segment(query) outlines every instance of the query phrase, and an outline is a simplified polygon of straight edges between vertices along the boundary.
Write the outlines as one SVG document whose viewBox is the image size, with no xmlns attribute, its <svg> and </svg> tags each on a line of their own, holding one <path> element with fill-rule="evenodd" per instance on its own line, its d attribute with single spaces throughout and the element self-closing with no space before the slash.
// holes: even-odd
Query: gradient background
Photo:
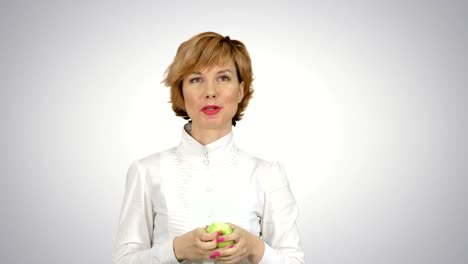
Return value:
<svg viewBox="0 0 468 264">
<path fill-rule="evenodd" d="M 300 211 L 299 226 L 308 263 L 468 263 L 467 193 L 468 147 L 466 138 L 468 123 L 467 102 L 467 1 L 168 1 L 48 1 L 2 1 L 0 5 L 1 159 L 2 178 L 1 195 L 0 255 L 2 263 L 110 263 L 127 170 L 131 161 L 178 144 L 184 121 L 173 116 L 168 101 L 168 90 L 160 82 L 180 43 L 198 32 L 210 30 L 239 39 L 247 45 L 253 60 L 256 92 L 244 119 L 235 130 L 238 145 L 250 153 L 285 165 Z"/>
</svg>

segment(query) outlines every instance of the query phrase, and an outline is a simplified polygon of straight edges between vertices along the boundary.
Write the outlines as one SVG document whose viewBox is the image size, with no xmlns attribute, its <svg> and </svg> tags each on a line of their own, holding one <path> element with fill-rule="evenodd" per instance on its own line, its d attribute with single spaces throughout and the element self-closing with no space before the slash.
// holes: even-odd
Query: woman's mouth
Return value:
<svg viewBox="0 0 468 264">
<path fill-rule="evenodd" d="M 208 115 L 214 115 L 218 113 L 221 109 L 222 108 L 216 105 L 207 105 L 205 106 L 201 109 L 203 113 L 207 114 Z"/>
</svg>

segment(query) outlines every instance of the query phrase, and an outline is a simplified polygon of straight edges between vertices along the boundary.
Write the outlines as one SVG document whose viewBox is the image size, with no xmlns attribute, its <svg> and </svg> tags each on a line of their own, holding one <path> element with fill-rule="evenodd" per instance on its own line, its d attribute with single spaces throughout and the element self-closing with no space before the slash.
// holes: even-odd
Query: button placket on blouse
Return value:
<svg viewBox="0 0 468 264">
<path fill-rule="evenodd" d="M 213 187 L 211 184 L 213 175 L 211 169 L 209 155 L 207 147 L 204 147 L 204 157 L 203 164 L 205 165 L 206 173 L 205 184 L 206 182 L 205 193 L 208 201 L 209 201 L 214 198 L 212 196 L 211 198 L 213 191 Z M 212 221 L 213 219 L 214 214 L 213 209 L 214 209 L 211 204 L 212 203 L 208 203 L 207 206 L 207 211 L 206 211 L 209 221 Z"/>
</svg>

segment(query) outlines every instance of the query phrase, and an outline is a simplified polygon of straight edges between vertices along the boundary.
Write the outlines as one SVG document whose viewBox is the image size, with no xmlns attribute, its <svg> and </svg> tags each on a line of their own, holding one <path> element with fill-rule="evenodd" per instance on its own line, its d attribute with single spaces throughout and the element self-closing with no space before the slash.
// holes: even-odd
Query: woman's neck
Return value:
<svg viewBox="0 0 468 264">
<path fill-rule="evenodd" d="M 200 143 L 200 144 L 205 145 L 209 144 L 223 137 L 231 132 L 232 128 L 230 125 L 229 127 L 222 129 L 217 128 L 215 129 L 206 129 L 198 128 L 192 124 L 192 128 L 190 133 L 193 138 Z"/>
</svg>

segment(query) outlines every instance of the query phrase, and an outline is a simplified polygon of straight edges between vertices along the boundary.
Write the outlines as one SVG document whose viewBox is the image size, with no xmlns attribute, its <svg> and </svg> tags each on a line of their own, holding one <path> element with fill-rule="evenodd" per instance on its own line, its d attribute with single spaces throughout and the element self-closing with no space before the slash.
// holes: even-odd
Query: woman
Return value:
<svg viewBox="0 0 468 264">
<path fill-rule="evenodd" d="M 181 143 L 176 147 L 133 162 L 127 174 L 126 190 L 122 207 L 114 254 L 114 263 L 122 264 L 165 263 L 305 263 L 296 226 L 297 207 L 284 172 L 280 165 L 256 158 L 238 149 L 234 144 L 232 128 L 241 119 L 253 92 L 251 86 L 253 78 L 250 58 L 244 44 L 212 32 L 206 32 L 197 35 L 180 45 L 174 60 L 167 70 L 164 82 L 171 90 L 172 108 L 176 114 L 190 121 L 183 127 Z M 218 232 L 208 233 L 205 228 L 212 222 L 227 222 L 234 231 L 228 235 L 222 235 Z M 230 247 L 217 248 L 217 244 L 224 241 L 235 241 Z"/>
</svg>

